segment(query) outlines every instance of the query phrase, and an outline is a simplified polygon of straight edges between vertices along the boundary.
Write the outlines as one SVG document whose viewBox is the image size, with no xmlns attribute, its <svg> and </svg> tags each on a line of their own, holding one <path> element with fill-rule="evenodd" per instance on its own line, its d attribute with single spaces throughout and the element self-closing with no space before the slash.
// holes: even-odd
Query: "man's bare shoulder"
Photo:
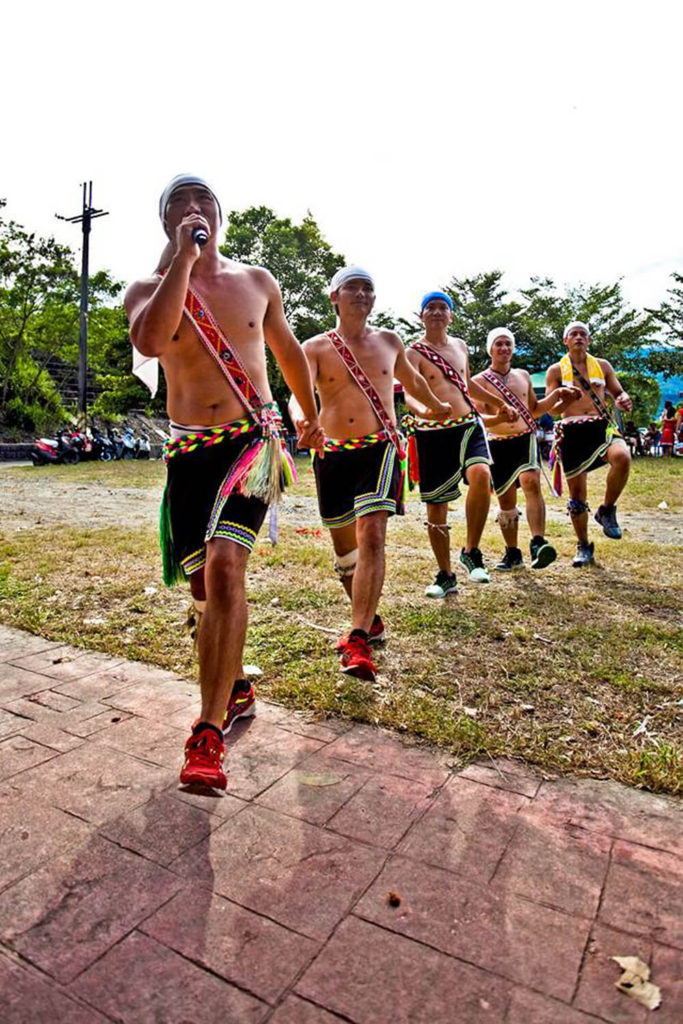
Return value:
<svg viewBox="0 0 683 1024">
<path fill-rule="evenodd" d="M 151 276 L 131 283 L 126 290 L 124 298 L 124 306 L 127 311 L 133 310 L 143 301 L 148 300 L 159 285 L 159 278 L 156 276 Z"/>
<path fill-rule="evenodd" d="M 404 350 L 403 342 L 398 333 L 392 330 L 384 328 L 373 328 L 372 333 L 373 339 L 387 345 L 396 350 Z"/>
<path fill-rule="evenodd" d="M 236 271 L 242 271 L 255 285 L 268 294 L 279 294 L 280 290 L 279 286 L 274 276 L 266 268 L 252 265 L 238 263 L 235 261 L 230 261 Z"/>
<path fill-rule="evenodd" d="M 554 363 L 549 366 L 546 372 L 546 378 L 555 377 L 561 374 L 561 365 L 560 361 Z"/>
<path fill-rule="evenodd" d="M 612 364 L 607 360 L 603 358 L 598 358 L 597 361 L 603 370 L 604 371 L 613 371 Z"/>
<path fill-rule="evenodd" d="M 308 352 L 312 354 L 318 354 L 329 342 L 325 333 L 321 333 L 304 341 L 301 347 Z"/>
</svg>

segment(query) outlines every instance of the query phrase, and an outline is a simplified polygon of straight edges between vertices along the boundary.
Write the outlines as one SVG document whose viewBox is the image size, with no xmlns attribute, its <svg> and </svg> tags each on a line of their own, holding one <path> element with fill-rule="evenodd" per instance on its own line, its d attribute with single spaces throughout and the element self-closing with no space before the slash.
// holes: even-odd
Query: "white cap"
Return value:
<svg viewBox="0 0 683 1024">
<path fill-rule="evenodd" d="M 489 358 L 491 355 L 492 347 L 495 340 L 500 337 L 505 337 L 511 341 L 513 353 L 515 350 L 515 338 L 513 333 L 507 328 L 495 328 L 488 333 L 486 343 L 486 348 Z"/>
<path fill-rule="evenodd" d="M 330 282 L 329 289 L 330 295 L 334 292 L 338 291 L 341 286 L 348 281 L 354 279 L 362 279 L 368 281 L 374 290 L 374 282 L 372 277 L 369 272 L 358 266 L 351 266 L 340 268 L 334 275 Z"/>
</svg>

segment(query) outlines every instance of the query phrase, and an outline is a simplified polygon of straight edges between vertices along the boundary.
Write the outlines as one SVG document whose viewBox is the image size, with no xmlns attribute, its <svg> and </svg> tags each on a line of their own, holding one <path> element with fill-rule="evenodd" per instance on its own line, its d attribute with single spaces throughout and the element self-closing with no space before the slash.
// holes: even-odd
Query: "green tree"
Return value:
<svg viewBox="0 0 683 1024">
<path fill-rule="evenodd" d="M 672 277 L 675 285 L 668 290 L 669 298 L 656 310 L 646 310 L 660 330 L 660 345 L 650 353 L 650 361 L 654 371 L 663 373 L 666 378 L 683 374 L 683 274 L 673 272 Z"/>
<path fill-rule="evenodd" d="M 7 425 L 26 430 L 34 428 L 46 429 L 64 416 L 65 411 L 47 366 L 55 356 L 68 365 L 76 366 L 78 361 L 80 279 L 72 251 L 51 238 L 41 238 L 27 231 L 15 221 L 6 221 L 0 217 L 0 408 L 0 417 Z M 90 280 L 89 353 L 91 364 L 95 370 L 106 355 L 113 331 L 123 340 L 127 336 L 120 306 L 112 308 L 112 303 L 120 294 L 123 286 L 104 271 L 93 274 Z M 0 200 L 0 210 L 6 203 Z"/>
<path fill-rule="evenodd" d="M 223 254 L 245 263 L 264 267 L 271 272 L 280 285 L 285 313 L 295 335 L 301 342 L 334 325 L 335 317 L 328 295 L 328 287 L 331 277 L 345 262 L 345 258 L 332 250 L 309 212 L 299 225 L 286 218 L 278 218 L 273 210 L 264 205 L 231 212 L 228 218 L 225 242 L 220 248 Z M 282 406 L 288 396 L 288 391 L 278 367 L 268 352 L 269 374 L 275 396 Z"/>
</svg>

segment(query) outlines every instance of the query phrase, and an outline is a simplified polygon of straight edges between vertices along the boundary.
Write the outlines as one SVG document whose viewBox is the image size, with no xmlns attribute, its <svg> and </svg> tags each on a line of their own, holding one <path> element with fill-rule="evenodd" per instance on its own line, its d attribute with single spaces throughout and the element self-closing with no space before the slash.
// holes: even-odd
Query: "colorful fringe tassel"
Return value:
<svg viewBox="0 0 683 1024">
<path fill-rule="evenodd" d="M 175 557 L 169 506 L 166 487 L 163 493 L 160 509 L 159 527 L 160 531 L 160 544 L 162 559 L 162 571 L 164 585 L 171 587 L 185 580 L 186 576 L 182 567 Z"/>
</svg>

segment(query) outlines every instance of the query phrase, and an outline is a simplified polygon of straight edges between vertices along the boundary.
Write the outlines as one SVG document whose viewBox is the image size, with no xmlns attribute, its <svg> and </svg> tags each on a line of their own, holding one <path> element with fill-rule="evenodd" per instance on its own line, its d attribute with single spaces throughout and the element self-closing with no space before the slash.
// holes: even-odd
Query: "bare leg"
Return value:
<svg viewBox="0 0 683 1024">
<path fill-rule="evenodd" d="M 388 512 L 376 512 L 357 519 L 356 534 L 358 541 L 358 559 L 357 568 L 353 578 L 352 603 L 352 620 L 353 628 L 369 632 L 375 616 L 383 585 L 385 573 L 385 543 Z"/>
<path fill-rule="evenodd" d="M 606 482 L 606 488 L 604 504 L 609 506 L 616 504 L 628 480 L 631 463 L 631 458 L 627 446 L 619 442 L 614 442 L 607 451 L 606 457 L 609 467 Z"/>
<path fill-rule="evenodd" d="M 507 548 L 518 548 L 518 518 L 511 522 L 505 522 L 499 521 L 499 525 Z M 498 496 L 499 508 L 503 511 L 511 511 L 515 509 L 517 504 L 517 487 L 514 483 L 507 491 Z"/>
<path fill-rule="evenodd" d="M 526 507 L 526 516 L 532 537 L 545 535 L 546 521 L 546 508 L 541 489 L 540 471 L 529 471 L 521 474 L 519 480 L 525 497 Z"/>
<path fill-rule="evenodd" d="M 336 529 L 330 530 L 330 533 L 336 557 L 343 557 L 356 549 L 358 545 L 356 534 L 356 524 L 355 522 L 347 526 Z M 350 600 L 352 601 L 353 582 L 354 574 L 350 573 L 349 575 L 341 576 L 341 581 Z"/>
<path fill-rule="evenodd" d="M 485 525 L 490 506 L 491 492 L 491 479 L 489 466 L 480 463 L 472 466 L 467 470 L 467 478 L 468 490 L 465 507 L 467 531 L 465 552 L 469 552 L 474 548 L 478 548 Z"/>
<path fill-rule="evenodd" d="M 191 595 L 195 605 L 195 610 L 194 615 L 196 623 L 194 637 L 198 649 L 198 637 L 204 615 L 206 598 L 205 573 L 205 568 L 203 567 L 189 577 Z M 237 678 L 244 678 L 244 670 L 241 660 L 237 674 Z"/>
<path fill-rule="evenodd" d="M 451 574 L 450 541 L 447 523 L 448 503 L 426 504 L 429 540 L 439 569 Z"/>
<path fill-rule="evenodd" d="M 567 481 L 571 498 L 585 504 L 587 496 L 587 474 L 583 473 Z M 578 515 L 569 515 L 578 540 L 578 541 L 584 544 L 588 542 L 588 513 L 585 511 Z"/>
<path fill-rule="evenodd" d="M 205 572 L 206 599 L 207 603 L 198 640 L 199 668 L 202 705 L 201 720 L 221 728 L 228 700 L 241 667 L 247 622 L 247 610 L 245 590 L 245 572 L 249 553 L 246 548 L 231 541 L 219 538 L 208 542 Z"/>
</svg>

